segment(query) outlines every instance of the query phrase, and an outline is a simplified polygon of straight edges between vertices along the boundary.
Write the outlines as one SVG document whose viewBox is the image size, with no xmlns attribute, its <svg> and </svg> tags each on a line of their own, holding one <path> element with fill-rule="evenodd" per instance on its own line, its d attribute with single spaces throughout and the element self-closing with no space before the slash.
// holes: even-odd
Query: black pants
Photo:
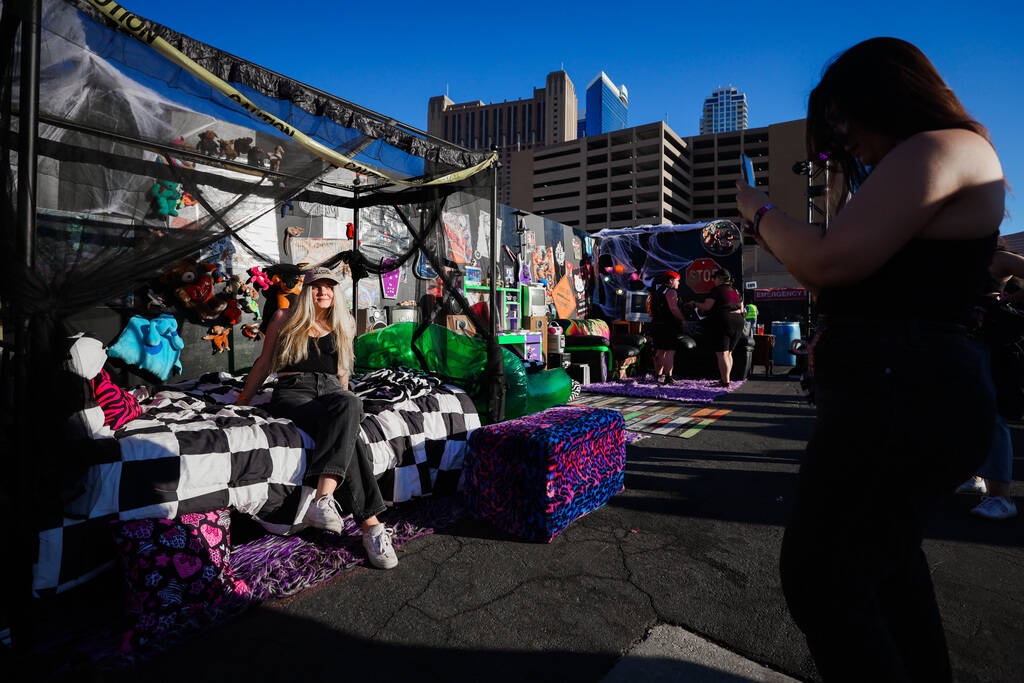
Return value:
<svg viewBox="0 0 1024 683">
<path fill-rule="evenodd" d="M 984 352 L 964 335 L 893 323 L 885 333 L 876 330 L 826 329 L 815 348 L 815 395 L 818 419 L 803 462 L 792 517 L 785 533 L 780 562 L 783 589 L 792 616 L 806 636 L 809 647 L 824 680 L 949 681 L 951 676 L 946 643 L 927 562 L 921 547 L 923 530 L 938 502 L 977 469 L 989 449 L 995 422 L 994 396 Z"/>
<path fill-rule="evenodd" d="M 343 390 L 337 376 L 319 373 L 303 373 L 280 377 L 273 393 L 268 409 L 273 415 L 291 420 L 315 439 L 316 449 L 308 454 L 304 482 L 308 485 L 315 487 L 320 476 L 327 475 L 339 478 L 339 483 L 334 495 L 342 506 L 360 523 L 384 511 L 386 507 L 373 473 L 372 463 L 365 444 L 358 438 L 359 426 L 363 415 L 361 400 L 353 394 Z"/>
<path fill-rule="evenodd" d="M 708 318 L 706 323 L 707 337 L 711 349 L 716 352 L 732 352 L 738 344 L 739 340 L 743 335 L 744 321 L 745 323 L 743 311 L 733 312 L 723 310 L 713 312 Z"/>
</svg>

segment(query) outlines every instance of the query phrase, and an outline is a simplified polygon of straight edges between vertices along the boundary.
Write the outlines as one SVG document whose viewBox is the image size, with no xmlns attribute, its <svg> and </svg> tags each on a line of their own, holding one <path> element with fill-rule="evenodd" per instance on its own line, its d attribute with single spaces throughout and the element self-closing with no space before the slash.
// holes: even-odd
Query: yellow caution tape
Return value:
<svg viewBox="0 0 1024 683">
<path fill-rule="evenodd" d="M 248 112 L 287 135 L 323 159 L 334 165 L 369 177 L 407 186 L 423 186 L 445 184 L 460 181 L 473 175 L 495 163 L 497 156 L 493 154 L 483 161 L 471 167 L 427 180 L 411 180 L 383 170 L 372 168 L 334 151 L 257 106 L 232 86 L 208 71 L 179 51 L 158 35 L 147 20 L 133 13 L 112 0 L 89 0 L 91 4 L 115 22 L 124 30 L 222 93 Z"/>
</svg>

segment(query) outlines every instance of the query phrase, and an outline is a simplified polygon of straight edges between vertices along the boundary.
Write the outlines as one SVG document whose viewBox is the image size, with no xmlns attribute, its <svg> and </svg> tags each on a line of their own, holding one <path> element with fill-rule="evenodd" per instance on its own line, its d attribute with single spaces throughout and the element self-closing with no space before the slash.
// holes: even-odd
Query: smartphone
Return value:
<svg viewBox="0 0 1024 683">
<path fill-rule="evenodd" d="M 742 175 L 745 182 L 752 187 L 756 184 L 752 162 L 750 158 L 743 153 L 740 157 L 740 163 Z"/>
</svg>

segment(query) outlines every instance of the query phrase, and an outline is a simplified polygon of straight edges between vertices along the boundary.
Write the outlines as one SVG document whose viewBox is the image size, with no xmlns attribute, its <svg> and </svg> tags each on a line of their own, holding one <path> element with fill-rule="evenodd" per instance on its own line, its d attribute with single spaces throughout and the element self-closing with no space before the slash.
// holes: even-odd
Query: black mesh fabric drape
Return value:
<svg viewBox="0 0 1024 683">
<path fill-rule="evenodd" d="M 89 3 L 48 0 L 43 8 L 37 231 L 34 268 L 20 264 L 10 230 L 4 229 L 0 272 L 8 305 L 55 322 L 85 307 L 119 296 L 159 274 L 168 264 L 229 237 L 248 254 L 247 263 L 271 264 L 281 256 L 262 249 L 255 226 L 330 172 L 335 183 L 320 191 L 320 201 L 338 206 L 352 203 L 354 172 L 340 173 L 314 153 L 137 40 L 115 30 Z M 344 103 L 156 25 L 170 41 L 234 84 L 265 109 L 331 149 L 412 177 L 442 173 L 480 158 L 446 154 L 442 143 L 413 143 L 411 134 L 376 120 L 357 108 L 346 112 Z M 5 202 L 15 194 L 18 80 L 11 74 L 4 84 L 14 114 L 0 141 L 9 161 Z M 367 193 L 364 179 L 363 203 L 377 203 L 376 196 L 396 192 L 393 202 L 436 204 L 453 190 L 425 188 L 413 197 L 379 182 Z M 5 42 L 7 62 L 17 64 L 16 40 Z M 5 203 L 5 210 L 13 216 L 14 206 Z"/>
<path fill-rule="evenodd" d="M 38 161 L 33 258 L 28 266 L 16 231 L 19 127 L 18 20 L 9 1 L 1 3 L 3 21 L 0 31 L 2 184 L 0 202 L 0 280 L 5 318 L 32 329 L 33 382 L 45 385 L 53 381 L 47 372 L 57 366 L 63 321 L 78 311 L 131 294 L 178 260 L 219 249 L 241 252 L 231 274 L 244 276 L 247 265 L 269 265 L 284 259 L 273 220 L 299 202 L 324 209 L 387 204 L 406 216 L 430 214 L 435 227 L 446 198 L 457 189 L 471 189 L 482 180 L 474 177 L 459 184 L 407 187 L 377 177 L 370 180 L 349 169 L 337 168 L 288 131 L 297 131 L 320 146 L 359 161 L 360 168 L 379 168 L 386 177 L 438 178 L 487 157 L 424 138 L 361 109 L 158 26 L 153 28 L 239 91 L 282 124 L 272 126 L 267 116 L 250 112 L 195 74 L 117 28 L 86 2 L 45 0 L 42 4 Z M 355 244 L 347 258 L 374 275 L 383 268 L 381 255 L 363 255 Z M 412 239 L 391 266 L 421 257 L 423 242 Z M 357 282 L 351 293 L 357 299 L 363 294 Z M 436 233 L 428 249 L 440 246 Z M 16 329 L 5 324 L 8 340 Z M 457 310 L 472 315 L 463 302 Z"/>
</svg>

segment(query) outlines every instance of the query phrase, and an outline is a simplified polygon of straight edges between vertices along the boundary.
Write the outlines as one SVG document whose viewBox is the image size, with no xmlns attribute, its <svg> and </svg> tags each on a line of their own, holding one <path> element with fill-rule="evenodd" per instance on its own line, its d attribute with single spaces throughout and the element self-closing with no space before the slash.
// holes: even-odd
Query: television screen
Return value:
<svg viewBox="0 0 1024 683">
<path fill-rule="evenodd" d="M 651 317 L 647 312 L 647 300 L 649 293 L 646 291 L 630 291 L 626 293 L 626 302 L 625 319 L 629 321 L 650 321 Z"/>
</svg>

